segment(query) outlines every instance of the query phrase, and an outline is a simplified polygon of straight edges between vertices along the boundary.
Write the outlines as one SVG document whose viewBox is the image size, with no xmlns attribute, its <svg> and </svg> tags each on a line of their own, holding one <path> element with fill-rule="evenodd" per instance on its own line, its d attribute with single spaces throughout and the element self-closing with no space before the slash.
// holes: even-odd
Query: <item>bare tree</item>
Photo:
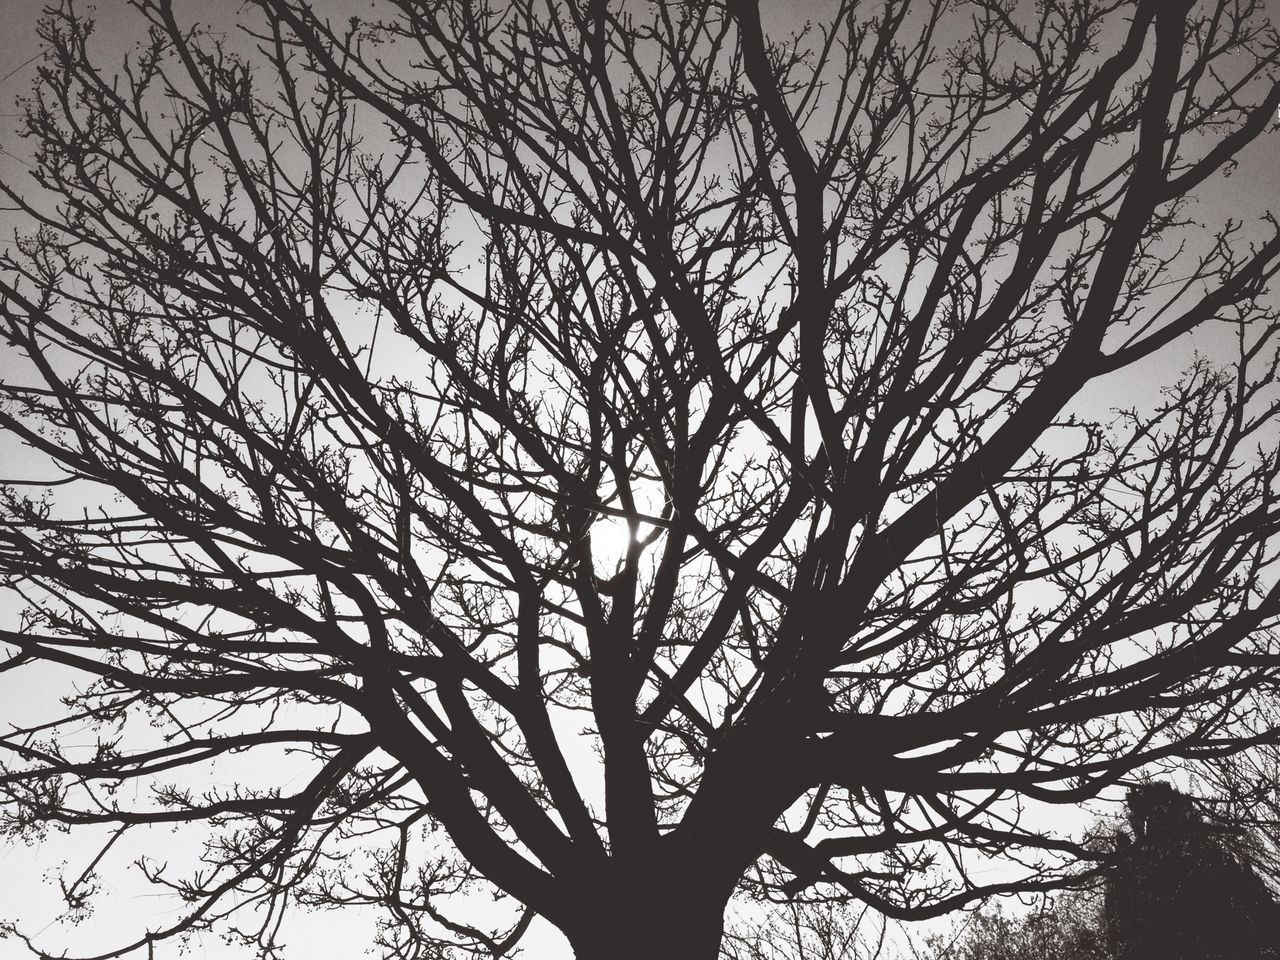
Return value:
<svg viewBox="0 0 1280 960">
<path fill-rule="evenodd" d="M 759 922 L 743 924 L 726 930 L 722 943 L 721 960 L 877 960 L 887 954 L 888 922 L 882 917 L 875 916 L 871 908 L 863 904 L 854 910 L 837 900 L 814 903 L 797 902 L 793 900 L 760 918 Z"/>
<path fill-rule="evenodd" d="M 1276 311 L 1265 290 L 1280 265 L 1277 222 L 1231 223 L 1205 202 L 1280 108 L 1277 36 L 1256 0 L 843 2 L 806 31 L 750 0 L 685 4 L 378 0 L 368 19 L 334 22 L 303 0 L 251 0 L 225 34 L 187 22 L 168 0 L 112 7 L 113 32 L 138 27 L 128 58 L 98 51 L 92 23 L 68 0 L 42 23 L 47 54 L 24 116 L 34 178 L 2 186 L 18 227 L 0 282 L 6 364 L 0 420 L 6 453 L 0 571 L 23 608 L 0 633 L 9 675 L 52 663 L 79 677 L 59 719 L 2 735 L 5 830 L 97 824 L 115 838 L 149 824 L 207 824 L 206 867 L 192 876 L 143 865 L 191 905 L 182 919 L 108 950 L 112 958 L 209 924 L 229 924 L 271 954 L 286 905 L 381 905 L 387 956 L 509 952 L 535 912 L 563 931 L 580 958 L 715 957 L 728 898 L 745 882 L 766 899 L 847 898 L 896 918 L 931 918 L 985 896 L 1076 882 L 1093 854 L 1047 829 L 1039 807 L 1088 801 L 1132 771 L 1169 759 L 1227 754 L 1276 735 L 1256 710 L 1278 673 Z M 241 771 L 236 789 L 199 786 L 219 764 Z M 510 903 L 509 921 L 472 909 L 485 891 Z M 1117 400 L 1118 389 L 1155 378 L 1164 391 Z"/>
<path fill-rule="evenodd" d="M 1114 960 L 1116 954 L 1108 939 L 1101 896 L 1091 891 L 1067 891 L 1043 900 L 1025 911 L 1009 912 L 998 902 L 989 902 L 955 921 L 951 929 L 930 937 L 924 950 L 916 953 L 930 960 Z"/>
</svg>

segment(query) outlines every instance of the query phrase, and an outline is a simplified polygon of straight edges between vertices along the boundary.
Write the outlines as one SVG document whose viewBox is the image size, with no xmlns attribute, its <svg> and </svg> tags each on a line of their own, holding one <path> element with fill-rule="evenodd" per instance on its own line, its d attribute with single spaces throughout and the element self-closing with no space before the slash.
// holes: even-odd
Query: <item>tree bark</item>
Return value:
<svg viewBox="0 0 1280 960">
<path fill-rule="evenodd" d="M 663 875 L 650 876 L 636 875 L 601 895 L 600 890 L 583 897 L 584 909 L 579 922 L 565 931 L 578 960 L 717 960 L 722 939 L 724 914 L 731 889 L 720 891 L 718 885 L 698 882 L 699 873 L 663 871 Z"/>
</svg>

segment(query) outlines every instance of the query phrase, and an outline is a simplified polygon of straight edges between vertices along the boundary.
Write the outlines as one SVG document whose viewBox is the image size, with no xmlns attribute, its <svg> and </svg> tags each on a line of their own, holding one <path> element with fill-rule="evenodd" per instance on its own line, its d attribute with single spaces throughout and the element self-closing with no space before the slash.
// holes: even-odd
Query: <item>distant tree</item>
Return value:
<svg viewBox="0 0 1280 960">
<path fill-rule="evenodd" d="M 721 960 L 871 960 L 894 955 L 887 943 L 888 923 L 865 904 L 852 908 L 838 901 L 803 903 L 794 901 L 778 906 L 754 923 L 743 923 L 727 929 L 722 943 Z"/>
<path fill-rule="evenodd" d="M 1041 901 L 1033 911 L 1007 912 L 997 903 L 985 905 L 929 942 L 929 960 L 1265 960 L 1280 956 L 1280 903 L 1253 859 L 1260 841 L 1249 827 L 1203 814 L 1200 802 L 1160 781 L 1130 789 L 1127 800 L 1129 831 L 1117 831 L 1112 838 L 1113 860 L 1097 889 L 1061 894 Z"/>
<path fill-rule="evenodd" d="M 983 905 L 967 916 L 957 920 L 949 931 L 930 937 L 922 955 L 930 960 L 1113 960 L 1101 898 L 1095 891 L 1066 892 L 1040 901 L 1034 909 L 1020 912 L 1007 910 L 998 902 Z"/>
<path fill-rule="evenodd" d="M 1248 857 L 1250 845 L 1237 828 L 1208 820 L 1197 811 L 1195 801 L 1162 782 L 1130 790 L 1128 805 L 1132 837 L 1121 845 L 1118 861 L 1107 879 L 1106 910 L 1109 939 L 1116 960 L 1145 960 L 1157 957 L 1169 960 L 1269 960 L 1280 957 L 1280 903 Z"/>
<path fill-rule="evenodd" d="M 1231 842 L 1272 889 L 1280 890 L 1280 746 L 1273 742 L 1262 742 L 1244 751 L 1233 751 L 1225 755 L 1200 755 L 1191 763 L 1179 764 L 1178 775 L 1189 782 L 1202 816 L 1213 823 L 1227 828 Z M 1274 691 L 1259 705 L 1267 717 L 1260 726 L 1274 726 L 1280 711 L 1280 698 L 1275 698 Z"/>
<path fill-rule="evenodd" d="M 785 4 L 382 0 L 339 24 L 302 0 L 248 0 L 229 34 L 185 21 L 169 0 L 110 5 L 113 31 L 140 26 L 127 59 L 104 62 L 91 21 L 65 0 L 40 29 L 46 52 L 24 119 L 32 177 L 0 186 L 17 231 L 0 264 L 2 505 L 0 535 L 8 682 L 74 675 L 62 713 L 0 733 L 2 829 L 26 837 L 51 825 L 96 828 L 107 846 L 154 823 L 207 830 L 203 869 L 186 875 L 144 860 L 145 875 L 179 894 L 187 912 L 100 954 L 116 957 L 215 923 L 271 954 L 288 905 L 381 907 L 387 957 L 510 952 L 535 912 L 563 931 L 580 958 L 716 957 L 726 903 L 743 882 L 765 900 L 848 899 L 899 919 L 935 917 L 998 892 L 1033 892 L 1074 878 L 1091 851 L 1056 836 L 1029 804 L 1077 804 L 1152 762 L 1235 749 L 1270 735 L 1250 699 L 1280 672 L 1276 381 L 1279 322 L 1266 288 L 1280 266 L 1276 220 L 1226 222 L 1198 201 L 1276 121 L 1280 43 L 1257 0 L 844 2 L 797 35 Z M 1156 377 L 1164 393 L 1125 399 L 1117 390 Z"/>
</svg>

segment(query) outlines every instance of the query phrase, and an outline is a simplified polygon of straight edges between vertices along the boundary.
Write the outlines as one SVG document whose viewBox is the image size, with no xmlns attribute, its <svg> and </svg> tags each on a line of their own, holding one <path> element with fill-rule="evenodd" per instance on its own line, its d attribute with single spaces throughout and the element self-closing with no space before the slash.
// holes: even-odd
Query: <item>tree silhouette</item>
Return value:
<svg viewBox="0 0 1280 960">
<path fill-rule="evenodd" d="M 1280 955 L 1280 903 L 1260 872 L 1251 828 L 1201 812 L 1202 803 L 1159 781 L 1129 789 L 1127 800 L 1129 831 L 1112 833 L 1113 861 L 1098 889 L 1061 893 L 1023 914 L 1008 914 L 997 905 L 986 904 L 945 934 L 931 938 L 929 956 L 937 960 L 1197 960 L 1264 960 Z"/>
<path fill-rule="evenodd" d="M 1116 960 L 1142 960 L 1151 956 L 1171 960 L 1229 960 L 1246 957 L 1264 960 L 1280 956 L 1280 903 L 1256 871 L 1236 830 L 1206 820 L 1196 809 L 1194 801 L 1163 782 L 1130 789 L 1128 803 L 1132 839 L 1122 845 L 1120 859 L 1107 879 L 1106 912 L 1109 935 Z"/>
<path fill-rule="evenodd" d="M 792 901 L 779 907 L 756 924 L 740 925 L 726 930 L 720 953 L 721 960 L 871 960 L 894 955 L 887 947 L 889 928 L 884 918 L 874 916 L 871 908 L 863 905 L 855 909 L 837 901 L 810 904 Z"/>
<path fill-rule="evenodd" d="M 111 30 L 138 40 L 122 57 L 67 0 L 42 23 L 46 55 L 24 117 L 34 176 L 1 187 L 18 228 L 0 276 L 5 464 L 0 572 L 20 606 L 0 634 L 8 677 L 76 676 L 59 717 L 23 723 L 0 739 L 5 830 L 97 826 L 109 845 L 154 823 L 207 830 L 204 869 L 185 875 L 144 860 L 146 876 L 184 897 L 186 914 L 99 955 L 116 957 L 210 924 L 271 951 L 287 905 L 380 905 L 387 956 L 509 952 L 536 912 L 564 932 L 579 957 L 715 957 L 728 899 L 743 883 L 763 899 L 849 898 L 895 918 L 933 917 L 996 892 L 1036 891 L 1074 877 L 1091 852 L 1054 836 L 1037 806 L 1079 803 L 1154 761 L 1227 754 L 1275 736 L 1253 702 L 1278 674 L 1276 313 L 1265 292 L 1280 263 L 1277 223 L 1217 220 L 1223 178 L 1275 122 L 1278 38 L 1253 0 L 845 3 L 806 31 L 748 0 L 680 5 L 564 0 L 378 0 L 364 20 L 334 22 L 302 0 L 248 1 L 231 33 L 185 21 L 169 0 L 113 6 Z"/>
<path fill-rule="evenodd" d="M 956 921 L 951 930 L 928 938 L 925 956 L 932 960 L 1114 960 L 1114 954 L 1108 934 L 1100 898 L 1088 891 L 1071 891 L 1046 899 L 1025 913 L 1006 912 L 999 903 L 985 903 L 968 916 Z"/>
</svg>

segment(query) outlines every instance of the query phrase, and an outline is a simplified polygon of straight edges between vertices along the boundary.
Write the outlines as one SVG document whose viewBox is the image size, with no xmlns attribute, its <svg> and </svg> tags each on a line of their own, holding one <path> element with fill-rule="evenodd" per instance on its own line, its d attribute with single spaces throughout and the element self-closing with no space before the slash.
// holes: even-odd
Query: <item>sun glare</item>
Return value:
<svg viewBox="0 0 1280 960">
<path fill-rule="evenodd" d="M 598 574 L 611 575 L 623 559 L 631 541 L 630 527 L 624 518 L 612 516 L 603 516 L 590 528 L 591 550 Z"/>
</svg>

